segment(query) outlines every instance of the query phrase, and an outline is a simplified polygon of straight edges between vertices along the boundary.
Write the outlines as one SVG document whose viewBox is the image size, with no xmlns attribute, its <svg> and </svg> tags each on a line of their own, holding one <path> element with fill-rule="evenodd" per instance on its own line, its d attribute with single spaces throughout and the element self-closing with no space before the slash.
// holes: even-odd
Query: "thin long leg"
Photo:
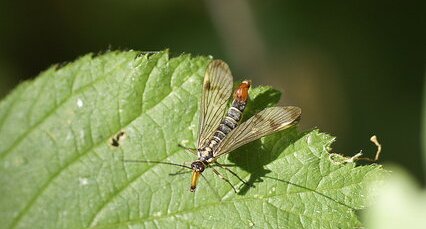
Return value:
<svg viewBox="0 0 426 229">
<path fill-rule="evenodd" d="M 221 164 L 217 162 L 214 163 L 217 164 L 220 168 L 224 169 L 239 179 L 243 184 L 248 186 L 253 187 L 253 185 L 248 184 L 246 181 L 241 178 L 233 171 Z"/>
<path fill-rule="evenodd" d="M 211 167 L 215 174 L 217 175 L 231 186 L 235 193 L 237 193 L 237 191 L 230 181 L 217 171 L 217 170 L 212 167 Z"/>
<path fill-rule="evenodd" d="M 219 164 L 221 165 L 217 165 L 215 166 L 229 167 L 236 167 L 236 165 L 234 164 Z M 220 163 L 214 162 L 218 164 Z"/>
<path fill-rule="evenodd" d="M 215 194 L 218 198 L 219 201 L 222 201 L 222 198 L 221 197 L 216 190 L 216 189 L 213 188 L 213 187 L 208 180 L 203 174 L 202 172 L 201 175 L 206 182 L 209 187 Z"/>
<path fill-rule="evenodd" d="M 197 155 L 197 150 L 194 148 L 189 148 L 184 146 L 180 144 L 178 144 L 178 148 L 179 147 L 183 149 L 187 152 L 191 153 L 195 155 Z"/>
</svg>

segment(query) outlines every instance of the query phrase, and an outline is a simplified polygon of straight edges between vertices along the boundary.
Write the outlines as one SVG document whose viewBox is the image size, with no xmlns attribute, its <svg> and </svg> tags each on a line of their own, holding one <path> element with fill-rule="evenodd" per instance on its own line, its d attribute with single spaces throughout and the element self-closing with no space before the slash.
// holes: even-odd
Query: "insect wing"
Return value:
<svg viewBox="0 0 426 229">
<path fill-rule="evenodd" d="M 198 148 L 202 148 L 212 136 L 219 125 L 225 113 L 228 101 L 232 93 L 233 79 L 231 72 L 227 64 L 220 60 L 213 60 L 208 66 L 205 75 L 203 85 L 203 92 L 201 101 L 200 120 L 200 125 L 198 139 Z"/>
<path fill-rule="evenodd" d="M 267 108 L 256 114 L 252 117 L 230 132 L 228 136 L 222 141 L 215 152 L 214 157 L 219 157 L 219 156 L 230 152 L 238 148 L 243 145 L 258 139 L 264 136 L 283 130 L 292 126 L 296 124 L 300 117 L 301 113 L 301 109 L 297 107 L 290 106 L 286 107 L 275 107 Z"/>
</svg>

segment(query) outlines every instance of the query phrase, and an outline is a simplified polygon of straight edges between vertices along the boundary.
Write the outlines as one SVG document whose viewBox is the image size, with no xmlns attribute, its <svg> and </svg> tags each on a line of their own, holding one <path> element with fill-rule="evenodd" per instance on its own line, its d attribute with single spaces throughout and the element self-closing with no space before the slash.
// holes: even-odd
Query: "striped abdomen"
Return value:
<svg viewBox="0 0 426 229">
<path fill-rule="evenodd" d="M 237 127 L 242 117 L 243 112 L 246 107 L 248 99 L 248 91 L 250 87 L 251 82 L 245 79 L 236 90 L 234 94 L 234 99 L 231 106 L 226 115 L 205 148 L 206 151 L 209 151 L 209 155 L 213 158 L 213 152 L 221 141 L 227 136 L 227 134 Z"/>
</svg>

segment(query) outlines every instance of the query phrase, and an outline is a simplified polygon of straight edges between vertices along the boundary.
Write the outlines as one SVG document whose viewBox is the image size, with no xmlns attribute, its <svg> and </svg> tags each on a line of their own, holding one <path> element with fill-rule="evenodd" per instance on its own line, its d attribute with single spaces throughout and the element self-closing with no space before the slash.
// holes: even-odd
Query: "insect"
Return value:
<svg viewBox="0 0 426 229">
<path fill-rule="evenodd" d="M 250 118 L 246 121 L 240 124 L 241 119 L 249 98 L 248 92 L 251 85 L 250 80 L 244 80 L 234 92 L 233 100 L 229 109 L 227 105 L 232 93 L 233 78 L 230 70 L 227 64 L 220 60 L 213 60 L 208 66 L 204 77 L 202 98 L 200 104 L 200 125 L 197 143 L 197 149 L 191 151 L 197 155 L 198 159 L 191 163 L 192 174 L 190 191 L 194 192 L 197 186 L 199 178 L 202 174 L 204 170 L 214 164 L 226 169 L 235 175 L 232 171 L 218 163 L 217 160 L 221 156 L 229 153 L 243 145 L 258 139 L 269 134 L 283 130 L 296 124 L 300 119 L 301 113 L 301 109 L 293 106 L 281 107 L 272 107 L 264 109 Z M 218 175 L 233 187 L 231 183 L 216 170 L 212 168 L 214 172 Z"/>
</svg>

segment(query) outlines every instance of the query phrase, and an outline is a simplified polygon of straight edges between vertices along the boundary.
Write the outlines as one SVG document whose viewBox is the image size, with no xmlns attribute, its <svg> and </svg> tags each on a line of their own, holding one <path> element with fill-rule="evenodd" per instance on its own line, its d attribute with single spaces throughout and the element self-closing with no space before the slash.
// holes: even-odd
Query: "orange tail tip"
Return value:
<svg viewBox="0 0 426 229">
<path fill-rule="evenodd" d="M 199 178 L 201 174 L 200 172 L 193 171 L 192 175 L 191 184 L 190 191 L 193 192 L 195 191 L 198 181 Z"/>
<path fill-rule="evenodd" d="M 245 102 L 246 101 L 248 100 L 248 91 L 251 85 L 251 81 L 249 80 L 244 80 L 239 86 L 236 90 L 234 95 L 234 99 Z"/>
<path fill-rule="evenodd" d="M 251 80 L 244 80 L 244 82 L 243 80 L 241 84 L 245 84 L 248 85 L 249 88 L 251 85 Z"/>
</svg>

